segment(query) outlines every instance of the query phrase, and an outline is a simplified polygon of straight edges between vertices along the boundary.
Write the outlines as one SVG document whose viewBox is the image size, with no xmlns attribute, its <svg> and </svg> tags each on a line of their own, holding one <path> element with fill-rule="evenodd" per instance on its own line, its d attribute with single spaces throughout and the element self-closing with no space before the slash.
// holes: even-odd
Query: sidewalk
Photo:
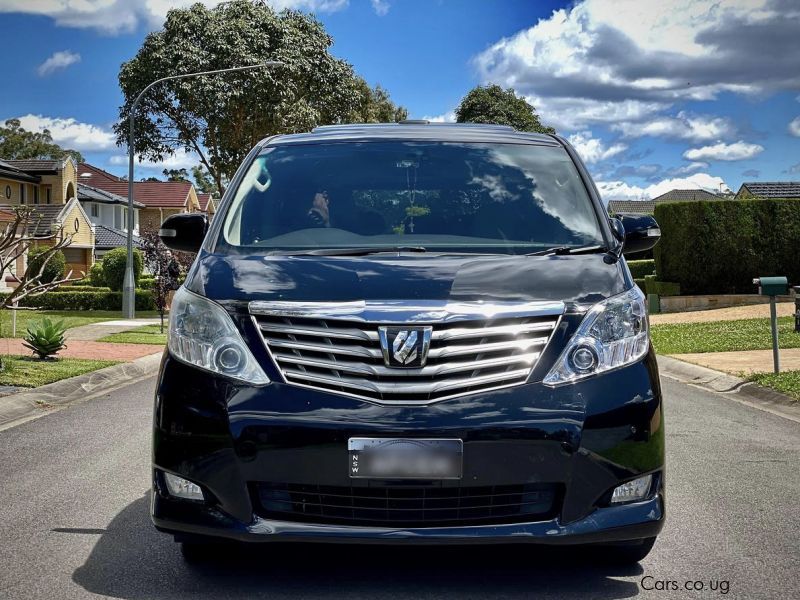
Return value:
<svg viewBox="0 0 800 600">
<path fill-rule="evenodd" d="M 772 349 L 768 350 L 761 350 L 726 352 L 694 353 L 668 355 L 673 358 L 730 374 L 747 376 L 757 373 L 769 373 L 773 371 L 773 364 Z M 800 348 L 780 349 L 780 362 L 781 372 L 793 370 L 800 370 Z"/>
<path fill-rule="evenodd" d="M 104 321 L 81 326 L 68 329 L 65 334 L 67 342 L 76 340 L 95 341 L 108 335 L 130 330 L 139 327 L 147 325 L 160 323 L 160 320 L 156 318 L 150 319 L 118 320 Z"/>
<path fill-rule="evenodd" d="M 650 315 L 649 319 L 650 325 L 655 325 L 679 323 L 689 323 L 746 319 L 761 318 L 770 318 L 769 304 L 756 305 L 740 306 L 702 311 L 693 311 L 676 313 L 656 314 Z M 794 303 L 790 302 L 777 303 L 777 312 L 779 317 L 794 315 Z"/>
</svg>

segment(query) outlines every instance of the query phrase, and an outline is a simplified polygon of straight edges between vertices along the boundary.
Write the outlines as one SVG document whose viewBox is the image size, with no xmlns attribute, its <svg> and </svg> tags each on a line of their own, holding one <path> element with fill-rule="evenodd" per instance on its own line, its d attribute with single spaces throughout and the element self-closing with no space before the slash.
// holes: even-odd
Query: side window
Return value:
<svg viewBox="0 0 800 600">
<path fill-rule="evenodd" d="M 45 187 L 46 204 L 50 204 L 51 203 L 52 189 L 48 186 L 46 189 Z"/>
<path fill-rule="evenodd" d="M 39 187 L 37 186 L 33 186 L 33 204 L 39 204 Z"/>
<path fill-rule="evenodd" d="M 26 187 L 24 183 L 20 183 L 20 204 L 25 204 L 26 202 Z"/>
</svg>

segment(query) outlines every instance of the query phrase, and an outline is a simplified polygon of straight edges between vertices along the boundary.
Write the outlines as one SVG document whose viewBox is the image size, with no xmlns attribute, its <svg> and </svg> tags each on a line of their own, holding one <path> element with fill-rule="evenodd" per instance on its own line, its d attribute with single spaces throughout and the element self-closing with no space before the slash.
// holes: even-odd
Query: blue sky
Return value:
<svg viewBox="0 0 800 600">
<path fill-rule="evenodd" d="M 371 84 L 379 83 L 414 116 L 448 121 L 463 94 L 479 82 L 512 86 L 536 105 L 542 119 L 571 140 L 586 161 L 606 199 L 651 197 L 674 187 L 736 190 L 746 180 L 800 180 L 800 5 L 794 0 L 580 0 L 571 3 L 523 0 L 272 0 L 270 4 L 314 11 L 335 39 L 334 54 L 349 61 Z M 28 128 L 50 127 L 56 142 L 81 150 L 92 163 L 117 173 L 124 173 L 124 150 L 116 147 L 110 131 L 122 99 L 116 80 L 120 63 L 133 57 L 147 32 L 159 28 L 168 7 L 190 4 L 181 0 L 37 0 L 0 0 L 0 23 L 5 36 L 0 62 L 7 84 L 0 89 L 0 120 L 21 117 Z M 194 162 L 190 155 L 169 158 L 167 166 L 187 166 Z M 158 174 L 165 165 L 142 165 L 136 176 Z"/>
</svg>

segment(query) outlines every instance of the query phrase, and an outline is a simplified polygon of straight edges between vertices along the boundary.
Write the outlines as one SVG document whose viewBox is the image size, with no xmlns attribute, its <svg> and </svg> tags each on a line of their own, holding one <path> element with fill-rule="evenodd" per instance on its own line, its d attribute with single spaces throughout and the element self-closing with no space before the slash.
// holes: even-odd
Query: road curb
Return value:
<svg viewBox="0 0 800 600">
<path fill-rule="evenodd" d="M 0 431 L 4 430 L 45 415 L 55 409 L 59 409 L 76 402 L 88 400 L 112 391 L 127 384 L 156 373 L 163 353 L 159 352 L 142 357 L 130 362 L 123 363 L 14 394 L 0 398 Z"/>
<path fill-rule="evenodd" d="M 682 361 L 668 356 L 657 355 L 660 374 L 687 384 L 695 385 L 728 398 L 747 405 L 782 417 L 800 423 L 800 403 L 789 396 L 738 377 L 702 366 Z"/>
</svg>

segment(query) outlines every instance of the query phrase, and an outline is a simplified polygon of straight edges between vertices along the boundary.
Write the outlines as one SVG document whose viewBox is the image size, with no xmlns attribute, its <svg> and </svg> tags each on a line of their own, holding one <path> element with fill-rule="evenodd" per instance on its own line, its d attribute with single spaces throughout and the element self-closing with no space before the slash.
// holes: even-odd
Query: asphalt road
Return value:
<svg viewBox="0 0 800 600">
<path fill-rule="evenodd" d="M 161 598 L 463 598 L 624 598 L 640 595 L 656 598 L 800 598 L 800 425 L 685 385 L 665 380 L 668 435 L 668 522 L 651 555 L 638 566 L 613 569 L 574 559 L 569 553 L 525 547 L 419 548 L 309 546 L 248 548 L 214 566 L 193 569 L 182 562 L 177 544 L 153 529 L 148 517 L 149 445 L 153 378 L 0 433 L 0 597 L 17 599 L 106 597 L 154 599 Z M 674 581 L 679 591 L 648 590 L 667 580 Z M 686 583 L 706 589 L 685 590 Z"/>
</svg>

